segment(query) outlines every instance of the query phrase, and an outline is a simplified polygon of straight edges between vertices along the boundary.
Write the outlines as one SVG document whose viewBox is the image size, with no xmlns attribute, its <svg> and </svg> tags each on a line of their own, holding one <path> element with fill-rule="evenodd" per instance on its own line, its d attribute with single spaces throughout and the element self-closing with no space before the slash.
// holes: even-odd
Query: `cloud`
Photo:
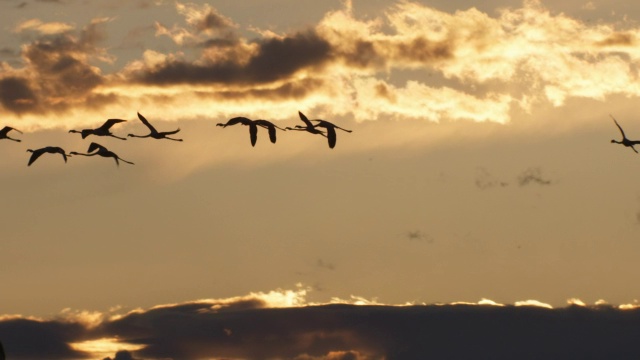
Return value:
<svg viewBox="0 0 640 360">
<path fill-rule="evenodd" d="M 92 90 L 104 83 L 105 79 L 98 68 L 90 64 L 90 60 L 110 61 L 110 56 L 97 44 L 106 38 L 101 25 L 110 20 L 102 18 L 94 20 L 77 34 L 66 31 L 51 31 L 39 30 L 43 35 L 27 45 L 23 45 L 21 55 L 27 66 L 21 69 L 15 69 L 4 63 L 5 72 L 0 76 L 0 102 L 6 110 L 19 114 L 30 112 L 39 113 L 51 111 L 65 111 L 74 106 L 86 106 L 87 99 L 95 98 Z M 29 28 L 40 22 L 32 20 L 31 25 L 22 23 L 22 28 Z"/>
<path fill-rule="evenodd" d="M 31 19 L 22 22 L 15 27 L 13 32 L 19 33 L 27 31 L 35 31 L 42 34 L 46 35 L 50 35 L 63 33 L 68 32 L 75 29 L 75 26 L 70 24 L 58 22 L 51 22 L 45 23 L 38 19 Z"/>
<path fill-rule="evenodd" d="M 525 186 L 533 184 L 544 185 L 548 185 L 552 184 L 552 181 L 547 179 L 543 178 L 542 174 L 542 170 L 539 168 L 529 168 L 522 173 L 518 177 L 518 184 L 521 186 Z"/>
<path fill-rule="evenodd" d="M 640 319 L 640 309 L 632 306 L 616 308 L 601 301 L 590 307 L 574 298 L 567 308 L 552 309 L 548 304 L 533 300 L 518 302 L 515 306 L 498 304 L 488 300 L 477 303 L 463 303 L 447 305 L 415 305 L 395 306 L 364 302 L 369 305 L 354 305 L 353 301 L 330 304 L 305 304 L 304 299 L 305 289 L 276 291 L 226 299 L 204 300 L 158 306 L 145 310 L 139 309 L 123 315 L 102 317 L 101 322 L 90 325 L 76 317 L 61 317 L 51 320 L 28 319 L 18 316 L 0 318 L 0 336 L 10 359 L 39 358 L 55 359 L 78 358 L 96 358 L 102 343 L 121 347 L 114 359 L 184 359 L 215 358 L 252 359 L 274 358 L 298 360 L 375 359 L 472 358 L 484 353 L 494 359 L 533 359 L 555 355 L 562 357 L 631 359 L 639 357 L 640 351 L 636 345 L 640 332 L 634 324 Z M 300 301 L 292 306 L 272 299 L 296 297 Z M 83 343 L 92 342 L 91 353 L 76 350 Z"/>
<path fill-rule="evenodd" d="M 169 5 L 179 18 L 175 23 L 155 23 L 155 36 L 171 38 L 173 45 L 160 49 L 144 46 L 142 35 L 135 40 L 148 51 L 107 74 L 101 64 L 113 64 L 113 57 L 100 44 L 106 35 L 103 23 L 111 20 L 98 20 L 81 30 L 67 23 L 46 23 L 38 19 L 27 20 L 18 25 L 19 34 L 39 35 L 38 39 L 23 45 L 23 67 L 12 67 L 5 63 L 2 78 L 18 78 L 36 96 L 32 106 L 11 104 L 11 98 L 2 102 L 10 104 L 6 109 L 16 115 L 27 113 L 83 113 L 98 110 L 111 111 L 150 105 L 170 118 L 210 116 L 210 101 L 218 101 L 217 115 L 229 117 L 240 109 L 247 115 L 257 113 L 277 119 L 289 118 L 290 107 L 322 110 L 324 116 L 347 116 L 359 121 L 384 119 L 441 121 L 460 120 L 508 123 L 516 110 L 530 112 L 539 104 L 562 106 L 571 98 L 603 99 L 610 95 L 640 96 L 637 77 L 640 55 L 636 45 L 640 29 L 627 23 L 623 32 L 612 23 L 588 24 L 563 13 L 552 13 L 538 1 L 526 0 L 521 7 L 501 9 L 494 15 L 472 8 L 449 13 L 417 2 L 398 1 L 376 16 L 361 18 L 355 15 L 351 4 L 325 14 L 321 20 L 302 29 L 282 33 L 242 26 L 210 5 L 178 2 Z M 257 37 L 247 38 L 246 33 L 254 33 Z"/>
<path fill-rule="evenodd" d="M 487 189 L 495 187 L 507 187 L 509 183 L 498 179 L 491 174 L 487 169 L 479 166 L 476 170 L 476 174 L 475 185 L 480 189 Z"/>
</svg>

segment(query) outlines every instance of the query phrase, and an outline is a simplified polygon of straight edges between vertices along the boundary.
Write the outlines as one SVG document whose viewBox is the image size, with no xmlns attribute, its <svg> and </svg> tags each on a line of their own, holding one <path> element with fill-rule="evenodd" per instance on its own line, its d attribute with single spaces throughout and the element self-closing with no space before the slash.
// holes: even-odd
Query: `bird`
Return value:
<svg viewBox="0 0 640 360">
<path fill-rule="evenodd" d="M 167 139 L 177 141 L 183 141 L 182 139 L 178 139 L 169 137 L 167 135 L 177 134 L 180 130 L 180 128 L 174 131 L 163 132 L 159 132 L 149 123 L 147 119 L 138 112 L 137 114 L 142 123 L 148 127 L 151 132 L 147 135 L 142 136 L 140 135 L 128 134 L 129 137 L 133 137 L 144 138 L 150 137 L 156 139 Z"/>
<path fill-rule="evenodd" d="M 117 166 L 119 166 L 119 160 L 134 165 L 134 163 L 123 159 L 119 157 L 119 156 L 98 143 L 92 142 L 89 146 L 87 153 L 81 153 L 73 151 L 69 153 L 72 155 L 93 156 L 112 157 L 115 161 Z"/>
<path fill-rule="evenodd" d="M 32 154 L 29 160 L 28 165 L 29 166 L 39 158 L 42 154 L 46 153 L 50 153 L 54 154 L 57 153 L 61 154 L 66 164 L 67 160 L 67 157 L 71 157 L 71 153 L 69 154 L 66 153 L 65 150 L 59 147 L 49 146 L 34 150 L 32 149 L 28 149 L 27 152 L 31 152 Z"/>
<path fill-rule="evenodd" d="M 252 121 L 257 125 L 267 129 L 268 131 L 269 137 L 271 142 L 275 144 L 276 142 L 276 129 L 280 130 L 285 131 L 285 129 L 277 126 L 271 122 L 266 120 L 265 120 L 260 119 Z"/>
<path fill-rule="evenodd" d="M 308 120 L 304 114 L 299 111 L 300 118 L 306 123 L 311 124 L 316 131 L 318 127 L 322 127 L 326 129 L 326 136 L 328 140 L 329 147 L 332 149 L 335 147 L 337 139 L 335 128 L 339 129 L 343 131 L 351 133 L 353 130 L 348 130 L 340 127 L 332 123 L 325 120 L 317 119 L 312 120 Z M 312 121 L 318 122 L 316 124 L 310 123 Z M 307 129 L 310 126 L 307 125 Z"/>
<path fill-rule="evenodd" d="M 110 128 L 115 124 L 127 121 L 128 120 L 116 119 L 108 119 L 103 125 L 97 128 L 93 129 L 73 130 L 69 130 L 69 133 L 80 133 L 83 139 L 90 135 L 103 136 L 109 136 L 123 140 L 126 140 L 126 138 L 120 137 L 115 135 L 110 132 Z"/>
<path fill-rule="evenodd" d="M 15 139 L 8 136 L 7 133 L 12 130 L 22 134 L 22 132 L 16 129 L 9 126 L 6 126 L 0 130 L 0 139 L 6 139 L 18 142 L 22 142 L 21 141 L 20 139 Z"/>
<path fill-rule="evenodd" d="M 615 143 L 625 145 L 623 146 L 630 147 L 634 152 L 638 153 L 638 152 L 634 147 L 634 145 L 640 144 L 640 141 L 636 140 L 629 140 L 626 136 L 623 130 L 614 117 L 610 114 L 610 116 L 613 120 L 616 125 L 619 129 L 623 137 L 621 141 L 611 140 L 611 143 Z"/>
<path fill-rule="evenodd" d="M 228 126 L 231 126 L 239 124 L 244 125 L 249 127 L 250 137 L 251 142 L 252 146 L 255 146 L 257 139 L 257 134 L 258 126 L 268 129 L 271 142 L 274 143 L 276 142 L 276 133 L 275 135 L 276 128 L 282 130 L 286 130 L 281 128 L 266 120 L 252 120 L 245 117 L 235 117 L 224 123 L 219 123 L 215 126 L 220 126 L 224 128 Z"/>
<path fill-rule="evenodd" d="M 284 129 L 289 130 L 306 131 L 311 133 L 314 134 L 318 134 L 326 137 L 326 134 L 320 130 L 315 128 L 315 126 L 308 119 L 304 114 L 299 111 L 298 112 L 299 116 L 301 120 L 305 123 L 305 126 L 297 125 L 293 128 L 291 127 L 287 127 Z"/>
<path fill-rule="evenodd" d="M 0 342 L 0 360 L 4 360 L 6 359 L 4 350 L 2 344 L 2 342 Z"/>
</svg>

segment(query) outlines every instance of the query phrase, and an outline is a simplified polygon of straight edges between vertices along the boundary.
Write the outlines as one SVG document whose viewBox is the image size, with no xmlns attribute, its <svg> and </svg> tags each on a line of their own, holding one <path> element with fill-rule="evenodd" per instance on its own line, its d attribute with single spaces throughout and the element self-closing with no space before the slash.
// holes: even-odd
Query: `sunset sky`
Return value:
<svg viewBox="0 0 640 360">
<path fill-rule="evenodd" d="M 88 358 L 112 356 L 117 349 L 143 352 L 144 358 L 161 358 L 162 352 L 124 341 L 126 331 L 103 329 L 129 313 L 201 304 L 242 304 L 246 296 L 270 308 L 337 302 L 393 305 L 491 301 L 506 305 L 528 300 L 558 309 L 571 302 L 637 304 L 640 273 L 640 155 L 611 141 L 622 137 L 609 115 L 614 115 L 630 139 L 640 139 L 640 3 L 623 0 L 520 1 L 266 0 L 227 1 L 109 0 L 0 0 L 0 125 L 22 130 L 8 134 L 23 141 L 0 140 L 2 196 L 0 255 L 0 339 L 10 351 L 2 325 L 20 318 L 99 326 L 103 333 L 72 338 L 77 342 L 117 337 L 122 343 L 102 350 L 81 349 Z M 261 128 L 255 148 L 250 143 L 246 126 L 222 128 L 215 125 L 237 116 L 269 120 L 282 127 L 301 125 L 298 110 L 313 119 L 325 119 L 354 132 L 339 132 L 334 150 L 323 137 L 303 132 L 277 132 L 278 142 L 272 145 Z M 68 133 L 72 129 L 96 128 L 111 117 L 129 120 L 111 129 L 118 136 L 148 132 L 135 114 L 140 111 L 160 132 L 178 129 L 183 142 L 130 138 L 126 141 Z M 112 159 L 74 156 L 65 164 L 60 154 L 45 154 L 28 168 L 29 149 L 54 146 L 83 153 L 94 140 L 136 165 L 116 164 Z M 261 356 L 230 351 L 223 356 L 242 358 Z M 77 356 L 63 351 L 58 358 Z M 340 359 L 342 353 L 321 359 Z"/>
</svg>

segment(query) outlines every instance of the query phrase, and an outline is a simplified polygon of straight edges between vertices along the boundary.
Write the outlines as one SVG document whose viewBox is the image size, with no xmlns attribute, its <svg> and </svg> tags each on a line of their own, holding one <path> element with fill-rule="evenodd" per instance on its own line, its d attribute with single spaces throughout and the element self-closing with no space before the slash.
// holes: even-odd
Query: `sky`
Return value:
<svg viewBox="0 0 640 360">
<path fill-rule="evenodd" d="M 375 348 L 376 338 L 349 328 L 313 351 L 301 345 L 298 353 L 277 354 L 257 344 L 255 353 L 241 353 L 241 342 L 212 340 L 215 346 L 193 345 L 193 353 L 153 345 L 167 333 L 141 334 L 129 321 L 139 316 L 163 329 L 172 321 L 161 312 L 197 314 L 241 305 L 236 322 L 247 324 L 243 316 L 295 305 L 303 314 L 342 304 L 359 316 L 356 304 L 375 305 L 382 311 L 429 312 L 433 304 L 482 304 L 511 313 L 517 304 L 535 304 L 552 317 L 581 305 L 598 313 L 604 303 L 613 314 L 632 314 L 638 299 L 640 236 L 640 155 L 610 140 L 622 138 L 610 115 L 614 116 L 630 139 L 640 138 L 636 107 L 640 93 L 639 78 L 640 5 L 629 1 L 382 1 L 245 0 L 239 1 L 0 0 L 0 125 L 18 129 L 7 134 L 22 142 L 0 139 L 2 196 L 0 255 L 0 337 L 9 358 L 158 358 L 199 359 L 210 358 L 370 359 L 397 358 L 394 346 Z M 235 116 L 268 120 L 283 128 L 301 125 L 298 110 L 312 119 L 325 119 L 353 132 L 337 131 L 337 145 L 330 150 L 324 137 L 297 131 L 279 132 L 273 145 L 262 128 L 252 148 L 246 126 L 216 127 Z M 111 128 L 117 137 L 148 132 L 135 113 L 140 112 L 160 131 L 181 130 L 174 136 L 185 141 L 82 136 L 68 131 L 95 128 L 111 118 L 128 120 Z M 97 157 L 70 156 L 66 164 L 59 154 L 44 154 L 29 167 L 30 150 L 52 146 L 83 153 L 94 140 L 134 165 Z M 58 341 L 32 348 L 13 326 L 34 326 Z M 300 345 L 311 335 L 300 332 Z"/>
</svg>

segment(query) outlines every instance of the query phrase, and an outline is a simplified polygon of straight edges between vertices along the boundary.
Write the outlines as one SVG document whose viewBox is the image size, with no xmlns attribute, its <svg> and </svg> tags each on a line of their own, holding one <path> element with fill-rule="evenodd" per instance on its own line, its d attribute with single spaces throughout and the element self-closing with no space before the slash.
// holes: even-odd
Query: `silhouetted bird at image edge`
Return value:
<svg viewBox="0 0 640 360">
<path fill-rule="evenodd" d="M 268 130 L 269 137 L 271 142 L 275 144 L 276 142 L 276 129 L 285 130 L 266 120 L 253 120 L 243 117 L 236 117 L 229 120 L 225 123 L 219 123 L 215 126 L 220 126 L 224 128 L 228 126 L 231 126 L 239 124 L 244 125 L 249 127 L 251 145 L 254 147 L 257 141 L 257 136 L 258 126 L 264 128 Z"/>
<path fill-rule="evenodd" d="M 0 360 L 6 360 L 6 358 L 4 350 L 2 344 L 1 340 L 0 343 Z"/>
<path fill-rule="evenodd" d="M 12 130 L 22 134 L 22 132 L 14 128 L 7 126 L 6 126 L 0 130 L 0 139 L 6 139 L 18 142 L 21 142 L 21 140 L 19 139 L 12 138 L 7 135 L 9 131 L 11 131 Z"/>
<path fill-rule="evenodd" d="M 122 140 L 126 140 L 126 138 L 120 137 L 115 135 L 110 132 L 110 128 L 117 123 L 125 122 L 128 120 L 116 119 L 108 119 L 103 125 L 97 128 L 93 129 L 73 130 L 69 130 L 69 133 L 80 133 L 83 139 L 90 135 L 101 136 L 110 136 Z"/>
<path fill-rule="evenodd" d="M 147 119 L 138 112 L 137 114 L 139 119 L 141 120 L 144 125 L 146 125 L 150 132 L 148 135 L 140 135 L 128 134 L 129 137 L 145 138 L 150 137 L 156 139 L 167 139 L 177 141 L 183 141 L 182 139 L 178 139 L 169 137 L 166 135 L 172 135 L 177 133 L 180 131 L 180 127 L 177 130 L 164 132 L 159 132 L 149 123 Z"/>
<path fill-rule="evenodd" d="M 638 153 L 638 152 L 634 147 L 634 145 L 640 144 L 640 141 L 634 140 L 629 140 L 626 136 L 623 130 L 616 120 L 611 114 L 610 116 L 620 131 L 622 135 L 623 139 L 621 141 L 611 140 L 611 143 L 621 144 L 625 146 L 626 147 L 630 147 L 634 152 Z"/>
<path fill-rule="evenodd" d="M 119 157 L 119 156 L 98 143 L 92 142 L 89 146 L 87 153 L 70 152 L 71 155 L 94 156 L 110 157 L 115 160 L 117 166 L 119 166 L 119 160 L 124 162 L 130 164 L 134 165 L 134 163 L 123 159 Z"/>
<path fill-rule="evenodd" d="M 28 149 L 27 152 L 31 152 L 32 154 L 29 160 L 28 165 L 29 166 L 39 158 L 42 154 L 47 153 L 51 153 L 53 154 L 57 153 L 61 154 L 66 164 L 67 161 L 67 157 L 69 157 L 72 155 L 66 153 L 63 148 L 58 147 L 48 146 L 36 150 Z"/>
</svg>

